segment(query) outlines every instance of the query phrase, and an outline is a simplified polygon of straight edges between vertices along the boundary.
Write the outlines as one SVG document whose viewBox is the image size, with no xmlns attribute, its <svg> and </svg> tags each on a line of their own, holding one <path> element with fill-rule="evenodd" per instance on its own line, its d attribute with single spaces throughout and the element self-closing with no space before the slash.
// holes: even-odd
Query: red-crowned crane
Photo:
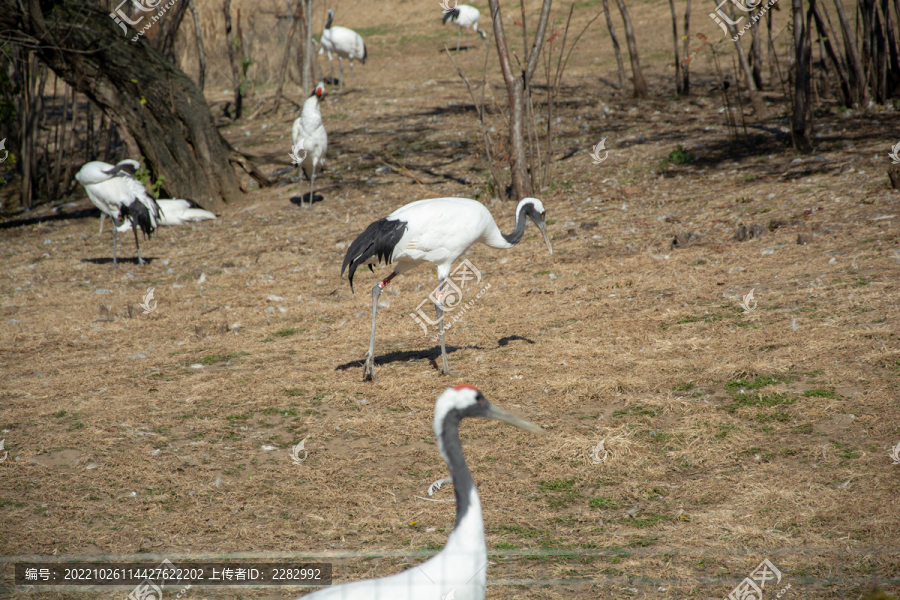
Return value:
<svg viewBox="0 0 900 600">
<path fill-rule="evenodd" d="M 478 9 L 470 5 L 460 5 L 445 11 L 441 21 L 445 24 L 449 21 L 459 27 L 456 52 L 458 52 L 462 30 L 465 29 L 467 34 L 467 47 L 469 43 L 470 28 L 475 30 L 481 36 L 482 40 L 486 39 L 486 32 L 478 28 L 478 24 L 480 17 L 480 13 Z"/>
<path fill-rule="evenodd" d="M 299 166 L 298 175 L 301 170 L 310 181 L 309 205 L 312 205 L 314 198 L 313 194 L 316 172 L 323 167 L 328 144 L 326 131 L 321 116 L 319 104 L 324 92 L 324 82 L 319 82 L 315 90 L 304 103 L 301 114 L 294 122 L 292 128 L 292 138 L 295 149 L 300 142 L 306 154 Z"/>
<path fill-rule="evenodd" d="M 491 404 L 477 388 L 463 384 L 445 390 L 436 402 L 433 425 L 439 451 L 448 466 L 453 482 L 456 501 L 456 524 L 444 547 L 437 555 L 414 567 L 394 575 L 378 579 L 360 581 L 326 588 L 304 596 L 301 600 L 444 600 L 450 598 L 457 600 L 484 600 L 488 565 L 486 543 L 480 498 L 463 454 L 459 436 L 460 420 L 471 417 L 501 421 L 532 433 L 545 433 L 540 427 Z"/>
<path fill-rule="evenodd" d="M 333 53 L 337 54 L 339 60 L 340 74 L 340 89 L 344 89 L 343 66 L 342 59 L 347 57 L 350 61 L 350 84 L 352 88 L 353 66 L 353 59 L 359 60 L 364 65 L 368 54 L 364 41 L 360 35 L 351 29 L 340 26 L 332 26 L 334 10 L 329 9 L 328 18 L 321 37 L 322 46 L 319 51 L 319 55 L 326 51 L 331 65 L 331 80 L 333 84 Z"/>
<path fill-rule="evenodd" d="M 373 222 L 350 245 L 344 259 L 341 274 L 349 267 L 349 280 L 352 292 L 354 272 L 362 264 L 371 268 L 382 261 L 386 264 L 398 262 L 391 274 L 372 288 L 373 310 L 371 336 L 364 368 L 364 380 L 374 380 L 374 350 L 376 317 L 379 297 L 383 288 L 395 277 L 425 262 L 436 265 L 439 282 L 439 299 L 443 300 L 443 289 L 454 262 L 475 242 L 481 242 L 493 248 L 506 249 L 515 246 L 523 236 L 527 218 L 531 220 L 541 232 L 551 254 L 552 249 L 545 225 L 545 210 L 539 199 L 529 198 L 522 199 L 516 208 L 516 227 L 510 235 L 501 233 L 488 209 L 478 201 L 462 198 L 440 198 L 417 201 L 401 207 L 386 217 Z M 441 374 L 450 374 L 444 340 L 443 311 L 440 303 L 436 303 L 442 358 Z"/>
<path fill-rule="evenodd" d="M 160 209 L 155 199 L 134 176 L 140 165 L 136 160 L 126 159 L 114 165 L 99 161 L 90 162 L 84 165 L 76 175 L 76 179 L 83 185 L 92 203 L 104 214 L 113 220 L 114 250 L 114 266 L 117 266 L 117 228 L 120 222 L 126 219 L 140 228 L 147 237 L 151 237 L 158 225 L 160 218 Z M 138 255 L 138 264 L 143 265 L 138 241 L 137 228 L 133 228 Z"/>
<path fill-rule="evenodd" d="M 160 211 L 160 215 L 158 221 L 158 225 L 163 226 L 171 226 L 180 225 L 193 222 L 216 219 L 216 215 L 211 212 L 204 209 L 195 202 L 187 199 L 160 199 L 156 201 Z M 123 233 L 132 229 L 131 220 L 127 220 L 118 227 L 118 231 Z"/>
</svg>

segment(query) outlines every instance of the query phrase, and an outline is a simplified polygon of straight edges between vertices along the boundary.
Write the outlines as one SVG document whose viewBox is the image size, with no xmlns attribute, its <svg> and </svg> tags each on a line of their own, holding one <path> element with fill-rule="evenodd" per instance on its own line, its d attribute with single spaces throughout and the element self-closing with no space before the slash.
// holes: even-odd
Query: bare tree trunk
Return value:
<svg viewBox="0 0 900 600">
<path fill-rule="evenodd" d="M 842 0 L 834 0 L 844 40 L 845 53 L 847 53 L 850 77 L 852 82 L 856 88 L 856 94 L 854 100 L 862 106 L 866 105 L 867 97 L 867 92 L 866 79 L 853 34 L 846 16 Z"/>
<path fill-rule="evenodd" d="M 73 87 L 72 92 L 72 132 L 70 144 L 68 151 L 68 160 L 65 161 L 64 175 L 62 181 L 62 193 L 68 193 L 71 180 L 71 170 L 75 157 L 75 148 L 77 136 L 78 113 L 77 92 Z"/>
<path fill-rule="evenodd" d="M 198 55 L 198 68 L 199 72 L 198 79 L 198 86 L 201 91 L 204 91 L 206 65 L 204 49 L 202 39 L 202 35 L 200 27 L 198 12 L 194 4 L 193 0 L 188 0 L 189 2 L 192 13 L 195 32 Z"/>
<path fill-rule="evenodd" d="M 299 2 L 305 2 L 306 6 L 305 28 L 305 37 L 303 41 L 304 53 L 302 76 L 303 92 L 304 98 L 312 94 L 316 84 L 313 80 L 314 76 L 313 69 L 313 62 L 316 56 L 313 38 L 314 5 L 312 0 L 295 0 Z"/>
<path fill-rule="evenodd" d="M 512 190 L 512 199 L 517 201 L 533 193 L 528 171 L 525 143 L 526 88 L 530 83 L 540 56 L 550 12 L 552 0 L 544 0 L 533 44 L 523 73 L 516 73 L 512 65 L 503 27 L 502 17 L 500 11 L 499 0 L 489 0 L 494 31 L 501 68 L 509 96 L 510 163 Z"/>
<path fill-rule="evenodd" d="M 23 0 L 0 11 L 0 30 L 17 29 L 34 40 L 38 58 L 78 91 L 86 95 L 120 126 L 123 137 L 127 134 L 139 155 L 143 155 L 154 177 L 165 176 L 165 190 L 171 196 L 191 198 L 201 203 L 237 200 L 240 196 L 237 179 L 231 164 L 233 150 L 218 131 L 206 102 L 196 85 L 141 38 L 134 42 L 124 37 L 107 12 L 78 0 L 56 0 L 46 17 L 38 0 Z"/>
<path fill-rule="evenodd" d="M 808 114 L 809 104 L 810 80 L 809 47 L 807 43 L 808 32 L 805 27 L 802 4 L 802 0 L 792 0 L 795 66 L 792 124 L 792 137 L 795 148 L 805 153 L 812 150 L 810 139 L 811 135 L 811 125 Z M 817 0 L 811 0 L 812 4 Z"/>
<path fill-rule="evenodd" d="M 734 42 L 742 72 L 744 76 L 745 82 L 753 109 L 757 119 L 762 120 L 766 118 L 768 113 L 763 100 L 756 87 L 752 73 L 735 27 L 733 23 L 735 23 L 733 5 L 729 2 L 730 20 L 725 21 L 730 34 Z M 738 89 L 735 93 L 739 93 Z"/>
<path fill-rule="evenodd" d="M 617 63 L 618 71 L 619 89 L 624 90 L 626 77 L 621 52 L 620 47 L 615 33 L 608 6 L 608 0 L 602 0 L 603 8 L 612 42 Z"/>
<path fill-rule="evenodd" d="M 645 98 L 648 94 L 648 88 L 643 76 L 639 61 L 638 50 L 629 14 L 625 5 L 624 0 L 616 0 L 620 12 L 624 23 L 626 38 L 626 42 L 628 46 L 633 75 L 634 98 Z"/>
<path fill-rule="evenodd" d="M 887 97 L 893 96 L 895 91 L 900 83 L 900 52 L 895 35 L 895 25 L 890 11 L 889 0 L 882 0 L 881 9 L 884 16 L 884 34 L 887 39 L 890 58 L 890 67 L 888 71 L 887 81 L 888 85 L 886 92 Z"/>
<path fill-rule="evenodd" d="M 242 109 L 242 101 L 241 80 L 238 66 L 235 55 L 236 45 L 235 40 L 232 39 L 232 28 L 230 10 L 231 0 L 224 0 L 224 6 L 226 41 L 228 56 L 232 72 L 232 79 L 234 91 L 235 121 L 241 117 Z M 241 43 L 238 39 L 237 44 Z"/>
<path fill-rule="evenodd" d="M 160 33 L 157 38 L 157 48 L 172 64 L 176 63 L 174 52 L 174 45 L 177 33 L 180 26 L 189 3 L 182 0 L 176 3 L 165 15 L 165 20 L 162 25 Z"/>
<path fill-rule="evenodd" d="M 821 14 L 823 12 L 816 3 L 811 8 L 819 35 L 823 42 L 825 50 L 825 54 L 830 61 L 837 77 L 843 105 L 848 107 L 852 107 L 852 96 L 849 78 L 839 57 L 832 44 L 832 37 L 829 33 Z"/>
<path fill-rule="evenodd" d="M 63 105 L 62 115 L 60 124 L 61 132 L 57 139 L 56 156 L 52 180 L 52 187 L 49 195 L 51 199 L 57 197 L 59 193 L 62 171 L 62 165 L 64 161 L 64 149 L 66 145 L 68 129 L 68 119 L 69 87 L 66 83 L 64 86 Z"/>
<path fill-rule="evenodd" d="M 279 69 L 278 84 L 275 94 L 274 112 L 278 112 L 282 96 L 283 86 L 286 76 L 292 41 L 299 23 L 300 23 L 303 10 L 303 4 L 302 0 L 296 0 L 295 11 L 292 17 L 292 21 L 285 46 L 282 62 Z"/>
<path fill-rule="evenodd" d="M 752 75 L 757 89 L 762 90 L 763 86 L 762 74 L 761 70 L 762 66 L 762 52 L 758 26 L 751 27 L 752 40 L 750 52 L 750 56 L 752 61 Z M 760 10 L 758 7 L 749 13 L 754 16 L 759 15 Z"/>
<path fill-rule="evenodd" d="M 679 57 L 679 40 L 677 28 L 677 17 L 674 5 L 674 0 L 669 0 L 670 9 L 672 21 L 675 65 L 675 69 L 676 91 L 679 96 L 684 94 L 682 75 L 681 71 L 682 67 Z"/>
<path fill-rule="evenodd" d="M 690 20 L 691 0 L 687 0 L 687 4 L 684 19 L 684 62 L 682 72 L 683 70 L 683 95 L 690 95 L 690 79 L 689 75 L 690 69 L 689 51 L 690 39 Z"/>
</svg>

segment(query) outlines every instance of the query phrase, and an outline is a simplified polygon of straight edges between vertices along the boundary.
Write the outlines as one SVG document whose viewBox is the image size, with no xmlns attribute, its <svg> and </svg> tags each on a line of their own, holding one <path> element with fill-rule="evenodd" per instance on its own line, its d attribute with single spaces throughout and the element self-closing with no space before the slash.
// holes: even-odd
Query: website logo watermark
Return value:
<svg viewBox="0 0 900 600">
<path fill-rule="evenodd" d="M 756 309 L 757 303 L 754 298 L 754 294 L 755 288 L 753 288 L 745 295 L 744 295 L 740 304 L 744 314 L 749 313 Z M 750 306 L 751 301 L 754 303 Z"/>
<path fill-rule="evenodd" d="M 308 152 L 304 147 L 304 142 L 305 140 L 301 138 L 297 143 L 292 146 L 292 151 L 289 155 L 294 165 L 300 165 L 305 159 L 308 153 Z"/>
<path fill-rule="evenodd" d="M 889 453 L 889 457 L 893 460 L 892 465 L 900 465 L 900 442 L 896 446 L 892 447 L 891 451 Z M 0 449 L 2 449 L 2 442 L 0 442 Z"/>
<path fill-rule="evenodd" d="M 900 164 L 900 142 L 892 147 L 892 151 L 888 155 L 891 159 L 893 164 Z M 4 148 L 1 141 L 0 143 L 0 149 Z"/>
<path fill-rule="evenodd" d="M 129 3 L 133 6 L 135 10 L 144 13 L 156 12 L 157 13 L 149 17 L 149 21 L 130 41 L 135 42 L 142 36 L 156 23 L 161 20 L 166 13 L 178 0 L 171 0 L 166 4 L 161 6 L 162 0 L 122 0 L 115 10 L 109 15 L 122 30 L 124 36 L 128 35 L 126 24 L 131 25 L 134 29 L 146 18 L 142 15 L 134 20 L 130 19 L 122 7 Z"/>
<path fill-rule="evenodd" d="M 599 156 L 601 151 L 605 151 L 605 142 L 606 138 L 602 138 L 600 142 L 593 147 L 593 150 L 590 154 L 593 160 L 593 164 L 600 164 L 608 158 L 609 150 L 606 151 L 602 158 Z"/>
<path fill-rule="evenodd" d="M 177 568 L 168 559 L 164 559 L 156 568 L 146 569 L 148 576 L 131 591 L 125 600 L 163 600 L 163 589 L 166 585 L 167 579 L 170 583 L 175 579 L 176 573 L 180 573 L 183 570 Z M 187 584 L 177 595 L 175 599 L 180 598 L 192 587 L 191 584 Z"/>
<path fill-rule="evenodd" d="M 416 312 L 409 315 L 422 329 L 424 334 L 428 334 L 428 325 L 437 326 L 439 321 L 431 319 L 426 313 L 424 306 L 429 303 L 433 305 L 440 304 L 444 313 L 461 308 L 460 312 L 454 314 L 450 323 L 444 322 L 444 328 L 445 332 L 452 327 L 453 323 L 459 321 L 465 314 L 487 291 L 492 286 L 488 284 L 477 293 L 475 298 L 463 304 L 463 289 L 471 282 L 475 286 L 481 283 L 482 273 L 466 258 L 450 275 L 444 283 L 444 288 L 442 292 L 439 284 L 416 308 Z"/>
<path fill-rule="evenodd" d="M 308 457 L 308 453 L 305 448 L 305 442 L 309 435 L 296 445 L 292 447 L 290 454 L 293 464 L 299 465 Z M 298 453 L 302 451 L 304 455 L 301 459 Z"/>
<path fill-rule="evenodd" d="M 754 570 L 751 574 L 747 577 L 727 596 L 726 600 L 761 600 L 763 596 L 763 590 L 767 582 L 774 580 L 776 586 L 779 584 L 782 578 L 782 573 L 768 559 L 764 559 Z M 790 583 L 778 592 L 775 597 L 780 599 L 791 587 Z"/>
<path fill-rule="evenodd" d="M 748 30 L 759 21 L 762 17 L 778 0 L 770 0 L 765 6 L 761 6 L 763 0 L 723 0 L 717 5 L 714 13 L 710 13 L 710 17 L 721 27 L 725 35 L 729 34 L 728 28 L 725 23 L 735 26 L 743 20 L 744 16 L 739 16 L 736 20 L 732 20 L 721 7 L 727 3 L 730 2 L 740 10 L 746 13 L 750 13 L 755 9 L 760 8 L 757 12 L 732 40 L 736 42 L 743 33 Z"/>
<path fill-rule="evenodd" d="M 8 455 L 8 451 L 5 450 L 5 439 L 1 440 L 0 441 L 0 451 L 3 451 L 3 456 L 4 457 L 0 458 L 0 463 L 4 462 L 7 459 Z M 897 446 L 900 447 L 900 445 Z"/>
<path fill-rule="evenodd" d="M 605 439 L 602 439 L 596 446 L 592 448 L 592 451 L 590 457 L 592 461 L 592 464 L 601 464 L 607 459 L 609 455 L 609 451 L 605 449 Z M 602 453 L 602 458 L 600 454 L 600 453 Z"/>
<path fill-rule="evenodd" d="M 157 303 L 154 299 L 154 292 L 155 288 L 150 287 L 147 294 L 143 296 L 140 306 L 143 310 L 143 314 L 148 314 L 157 308 Z"/>
<path fill-rule="evenodd" d="M 4 150 L 4 156 L 0 159 L 0 163 L 4 162 L 8 157 L 9 155 L 9 151 L 5 149 L 5 146 L 6 138 L 2 139 L 4 140 L 0 140 L 0 150 Z M 900 144 L 898 144 L 898 147 L 900 147 Z"/>
</svg>

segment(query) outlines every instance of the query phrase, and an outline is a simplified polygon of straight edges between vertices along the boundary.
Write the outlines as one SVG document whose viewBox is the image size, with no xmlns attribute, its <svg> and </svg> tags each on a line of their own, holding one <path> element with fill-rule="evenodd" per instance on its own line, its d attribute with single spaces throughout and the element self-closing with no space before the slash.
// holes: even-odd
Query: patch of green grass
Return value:
<svg viewBox="0 0 900 600">
<path fill-rule="evenodd" d="M 789 396 L 785 394 L 771 394 L 767 395 L 755 394 L 757 395 L 737 393 L 733 395 L 735 403 L 731 405 L 732 409 L 742 406 L 771 407 L 775 406 L 792 404 L 797 402 L 798 398 L 793 396 Z"/>
<path fill-rule="evenodd" d="M 302 390 L 298 388 L 294 388 L 292 389 L 285 389 L 285 393 L 289 396 L 299 396 L 305 394 L 304 390 Z"/>
<path fill-rule="evenodd" d="M 719 427 L 720 431 L 714 435 L 714 439 L 720 440 L 725 439 L 730 431 L 738 429 L 737 425 L 729 424 L 720 424 Z"/>
<path fill-rule="evenodd" d="M 236 423 L 249 420 L 251 415 L 247 413 L 243 414 L 238 414 L 226 416 L 227 420 L 232 423 Z"/>
<path fill-rule="evenodd" d="M 67 412 L 66 410 L 61 410 L 55 413 L 52 413 L 46 416 L 48 416 L 54 418 L 61 418 L 65 416 L 66 416 Z"/>
<path fill-rule="evenodd" d="M 672 151 L 667 157 L 663 159 L 660 165 L 660 170 L 666 170 L 671 164 L 680 165 L 686 165 L 691 164 L 696 160 L 696 156 L 691 153 L 684 150 L 680 145 L 677 149 Z"/>
<path fill-rule="evenodd" d="M 602 496 L 600 497 L 592 498 L 589 502 L 591 509 L 598 509 L 615 510 L 620 508 L 620 504 L 607 497 Z"/>
<path fill-rule="evenodd" d="M 629 536 L 628 547 L 647 547 L 656 544 L 659 538 L 653 537 L 633 536 Z"/>
<path fill-rule="evenodd" d="M 644 516 L 633 518 L 624 518 L 620 520 L 620 523 L 640 528 L 648 528 L 656 526 L 662 522 L 670 520 L 670 518 L 664 515 L 658 514 L 649 514 Z"/>
<path fill-rule="evenodd" d="M 225 361 L 230 359 L 250 355 L 245 352 L 235 352 L 233 353 L 224 354 L 218 355 L 209 355 L 200 359 L 199 363 L 206 365 L 212 365 L 218 362 Z"/>
<path fill-rule="evenodd" d="M 284 417 L 295 416 L 299 414 L 299 411 L 295 408 L 288 408 L 286 409 L 282 408 L 270 407 L 259 411 L 263 414 L 272 415 L 280 415 Z"/>
<path fill-rule="evenodd" d="M 494 549 L 506 549 L 511 550 L 520 548 L 518 547 L 520 546 L 506 542 L 499 542 L 494 545 Z"/>
<path fill-rule="evenodd" d="M 672 387 L 673 391 L 688 391 L 694 388 L 694 384 L 689 382 L 678 384 Z"/>
<path fill-rule="evenodd" d="M 284 337 L 288 337 L 296 334 L 299 330 L 296 328 L 285 328 L 274 333 L 273 336 Z"/>
<path fill-rule="evenodd" d="M 373 25 L 375 26 L 361 27 L 355 27 L 354 29 L 361 37 L 366 38 L 385 35 L 389 33 L 389 29 L 384 25 Z"/>
<path fill-rule="evenodd" d="M 838 399 L 842 397 L 833 390 L 815 389 L 811 390 L 807 390 L 803 392 L 804 397 L 820 397 L 834 399 Z"/>
<path fill-rule="evenodd" d="M 547 275 L 551 272 L 548 270 L 540 270 L 542 271 L 535 272 L 534 275 L 535 276 Z"/>
<path fill-rule="evenodd" d="M 780 380 L 773 376 L 758 376 L 752 379 L 744 379 L 732 381 L 725 384 L 726 390 L 732 394 L 736 393 L 741 389 L 759 389 L 771 385 L 777 384 Z"/>
<path fill-rule="evenodd" d="M 794 418 L 792 414 L 777 411 L 770 413 L 758 413 L 754 418 L 758 423 L 779 422 L 787 422 Z"/>
</svg>

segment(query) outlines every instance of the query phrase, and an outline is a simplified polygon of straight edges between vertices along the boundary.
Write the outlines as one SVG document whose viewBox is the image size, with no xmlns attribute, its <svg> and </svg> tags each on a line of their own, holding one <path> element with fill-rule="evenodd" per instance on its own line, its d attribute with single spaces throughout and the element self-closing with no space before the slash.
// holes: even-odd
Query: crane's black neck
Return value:
<svg viewBox="0 0 900 600">
<path fill-rule="evenodd" d="M 329 29 L 331 28 L 334 14 L 332 10 L 331 9 L 328 13 L 328 18 L 326 23 L 324 29 Z"/>
<path fill-rule="evenodd" d="M 459 410 L 454 409 L 448 412 L 444 419 L 441 435 L 441 444 L 445 460 L 451 473 L 456 501 L 456 526 L 458 526 L 467 513 L 470 507 L 471 492 L 475 487 L 474 481 L 463 456 L 459 435 L 459 424 L 462 416 Z"/>
<path fill-rule="evenodd" d="M 501 236 L 511 245 L 515 245 L 520 241 L 523 236 L 526 224 L 526 216 L 532 216 L 534 213 L 534 205 L 529 202 L 529 203 L 523 205 L 517 214 L 516 225 L 515 229 L 509 234 L 503 234 L 501 231 Z"/>
</svg>

